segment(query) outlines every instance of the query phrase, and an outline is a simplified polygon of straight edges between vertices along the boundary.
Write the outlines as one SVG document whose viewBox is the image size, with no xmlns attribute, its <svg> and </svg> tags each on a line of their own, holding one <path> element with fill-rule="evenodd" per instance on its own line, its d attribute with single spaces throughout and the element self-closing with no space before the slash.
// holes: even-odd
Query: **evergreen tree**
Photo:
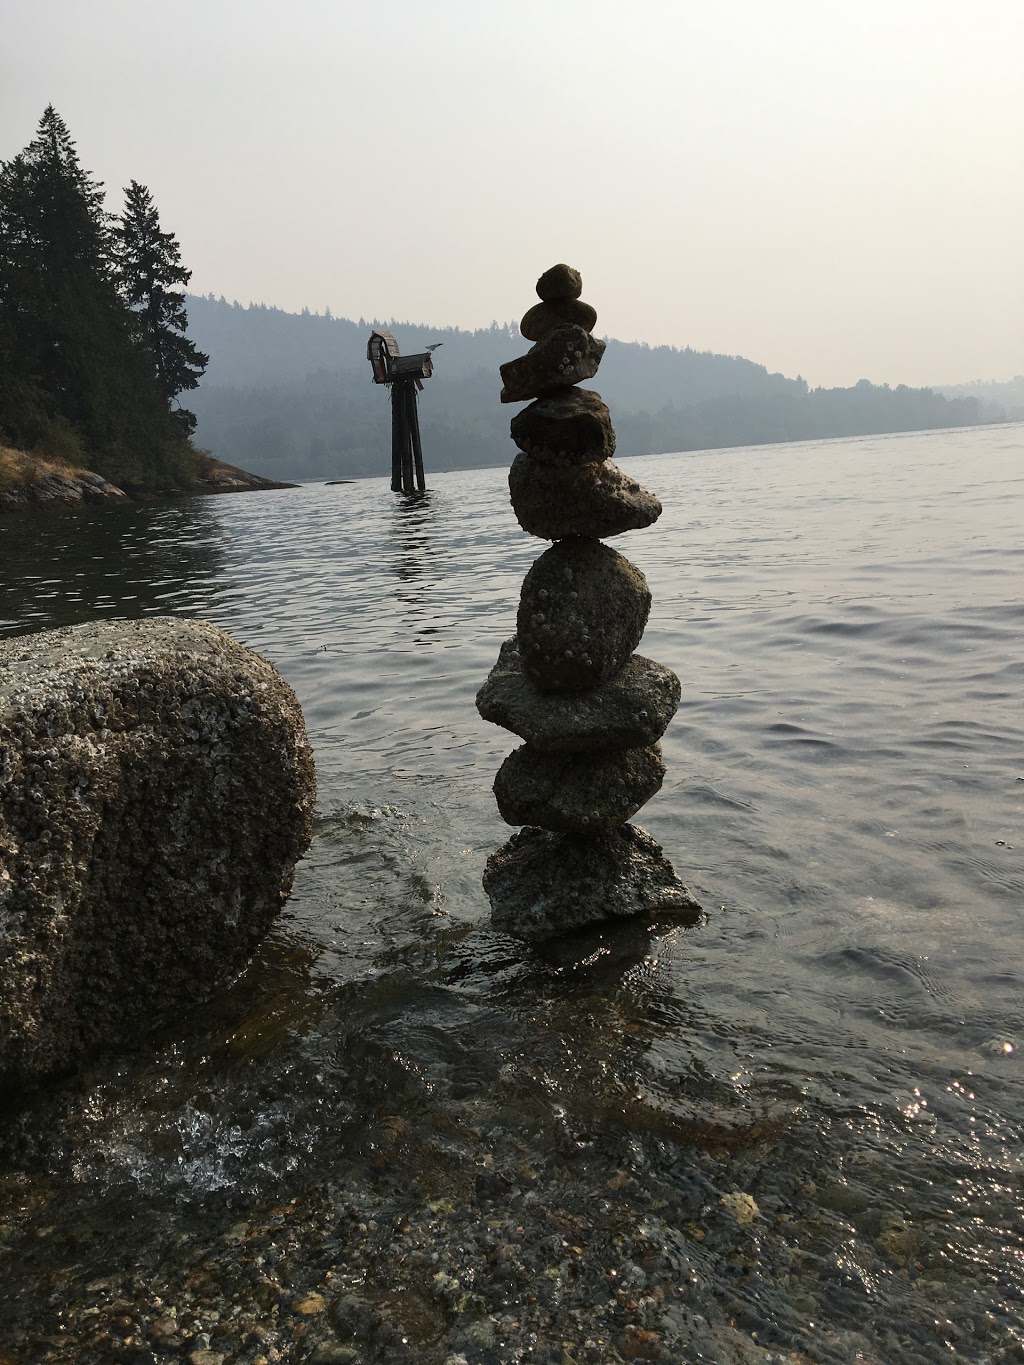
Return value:
<svg viewBox="0 0 1024 1365">
<path fill-rule="evenodd" d="M 0 167 L 0 307 L 5 319 L 7 365 L 14 368 L 13 383 L 0 400 L 0 423 L 16 437 L 41 439 L 47 426 L 89 420 L 96 396 L 92 361 L 116 336 L 120 317 L 107 266 L 108 227 L 102 206 L 102 187 L 83 171 L 66 125 L 51 105 L 44 112 L 34 139 L 13 161 Z"/>
<path fill-rule="evenodd" d="M 180 392 L 196 388 L 209 360 L 186 336 L 187 320 L 183 294 L 176 289 L 187 285 L 192 273 L 182 266 L 180 248 L 173 234 L 161 230 L 158 212 L 146 187 L 133 180 L 126 190 L 125 208 L 114 229 L 116 278 L 122 297 L 135 314 L 140 341 L 150 355 L 159 388 L 170 404 Z M 191 433 L 196 419 L 185 409 L 176 414 Z"/>
<path fill-rule="evenodd" d="M 119 296 L 115 278 L 111 221 L 104 210 L 102 185 L 84 171 L 67 127 L 52 106 L 47 106 L 32 142 L 10 162 L 0 164 L 0 435 L 19 446 L 87 465 L 117 482 L 132 484 L 178 484 L 189 481 L 196 460 L 180 423 L 171 420 L 149 351 L 138 343 L 136 317 Z"/>
</svg>

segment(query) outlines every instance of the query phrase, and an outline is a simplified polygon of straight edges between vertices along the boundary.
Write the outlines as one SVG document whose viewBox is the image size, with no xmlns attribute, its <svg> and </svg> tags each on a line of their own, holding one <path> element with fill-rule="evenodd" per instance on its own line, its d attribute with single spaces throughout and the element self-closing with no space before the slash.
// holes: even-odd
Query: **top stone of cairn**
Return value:
<svg viewBox="0 0 1024 1365">
<path fill-rule="evenodd" d="M 543 273 L 536 283 L 536 292 L 543 302 L 552 302 L 579 298 L 582 292 L 582 278 L 580 272 L 563 263 L 553 266 Z"/>
</svg>

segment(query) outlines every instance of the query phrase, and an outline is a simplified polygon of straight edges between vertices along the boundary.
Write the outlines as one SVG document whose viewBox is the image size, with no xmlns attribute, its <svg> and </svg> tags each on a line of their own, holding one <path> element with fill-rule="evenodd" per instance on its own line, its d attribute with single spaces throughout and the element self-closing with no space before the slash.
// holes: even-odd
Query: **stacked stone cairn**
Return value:
<svg viewBox="0 0 1024 1365">
<path fill-rule="evenodd" d="M 527 354 L 501 366 L 503 403 L 533 400 L 511 420 L 511 434 L 520 452 L 510 468 L 509 483 L 513 510 L 524 531 L 554 543 L 534 562 L 523 583 L 515 637 L 503 643 L 497 663 L 476 698 L 480 716 L 515 733 L 526 742 L 503 762 L 493 787 L 503 820 L 524 828 L 488 860 L 483 880 L 496 926 L 530 942 L 617 917 L 667 912 L 695 919 L 701 912 L 650 835 L 626 821 L 660 789 L 665 771 L 659 741 L 678 706 L 681 685 L 672 670 L 635 653 L 647 622 L 652 598 L 642 572 L 603 540 L 653 523 L 662 511 L 659 500 L 610 461 L 616 442 L 608 408 L 597 392 L 576 386 L 596 374 L 606 343 L 592 335 L 597 312 L 583 300 L 580 273 L 562 263 L 545 272 L 536 284 L 540 300 L 522 318 L 521 331 L 534 344 Z"/>
</svg>

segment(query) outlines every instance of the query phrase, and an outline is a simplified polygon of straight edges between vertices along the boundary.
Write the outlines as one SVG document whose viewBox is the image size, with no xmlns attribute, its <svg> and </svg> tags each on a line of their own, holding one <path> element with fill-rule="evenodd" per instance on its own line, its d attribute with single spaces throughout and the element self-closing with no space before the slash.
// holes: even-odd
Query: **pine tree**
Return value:
<svg viewBox="0 0 1024 1365">
<path fill-rule="evenodd" d="M 18 374 L 0 409 L 0 422 L 17 436 L 41 437 L 43 428 L 62 421 L 72 426 L 93 416 L 93 361 L 118 329 L 118 310 L 107 263 L 108 229 L 102 206 L 102 186 L 83 171 L 66 125 L 51 105 L 45 110 L 32 143 L 12 161 L 0 167 L 0 303 Z"/>
<path fill-rule="evenodd" d="M 18 446 L 86 464 L 118 483 L 165 486 L 190 481 L 196 460 L 181 424 L 171 419 L 166 395 L 157 381 L 152 358 L 136 334 L 136 318 L 118 293 L 114 265 L 115 236 L 103 205 L 103 186 L 83 170 L 66 124 L 50 105 L 42 116 L 34 140 L 10 162 L 0 164 L 0 434 Z"/>
<path fill-rule="evenodd" d="M 187 285 L 192 273 L 182 266 L 180 248 L 173 234 L 161 230 L 158 212 L 146 187 L 133 180 L 125 192 L 125 208 L 113 230 L 116 279 L 123 298 L 135 315 L 139 338 L 150 356 L 158 386 L 169 404 L 174 401 L 179 393 L 196 388 L 209 360 L 186 336 L 187 320 L 183 294 L 176 289 Z M 194 415 L 182 409 L 175 414 L 191 432 L 195 424 Z"/>
</svg>

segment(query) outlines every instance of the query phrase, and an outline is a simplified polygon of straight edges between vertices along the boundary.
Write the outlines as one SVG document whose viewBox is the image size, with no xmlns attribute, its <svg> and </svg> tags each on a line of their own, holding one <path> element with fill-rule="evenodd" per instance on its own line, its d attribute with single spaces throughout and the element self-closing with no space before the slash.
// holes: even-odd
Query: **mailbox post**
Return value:
<svg viewBox="0 0 1024 1365">
<path fill-rule="evenodd" d="M 402 356 L 394 336 L 385 329 L 374 329 L 368 344 L 367 355 L 372 367 L 374 383 L 389 386 L 391 393 L 392 421 L 392 472 L 391 487 L 394 492 L 412 493 L 426 489 L 416 395 L 423 390 L 423 380 L 432 377 L 432 357 L 430 351 L 410 356 Z"/>
</svg>

